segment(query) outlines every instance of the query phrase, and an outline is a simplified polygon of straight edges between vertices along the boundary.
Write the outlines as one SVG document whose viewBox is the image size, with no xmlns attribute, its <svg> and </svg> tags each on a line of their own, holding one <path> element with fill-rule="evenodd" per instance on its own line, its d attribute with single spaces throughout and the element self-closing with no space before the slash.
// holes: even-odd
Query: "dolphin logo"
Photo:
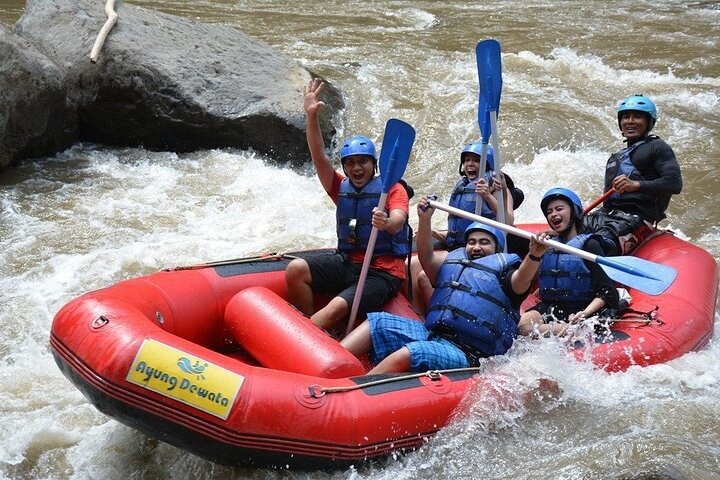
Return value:
<svg viewBox="0 0 720 480">
<path fill-rule="evenodd" d="M 205 378 L 202 374 L 208 365 L 207 363 L 201 364 L 200 361 L 196 361 L 194 365 L 189 359 L 185 357 L 181 357 L 177 363 L 178 367 L 183 371 L 189 374 L 196 375 L 199 381 Z"/>
</svg>

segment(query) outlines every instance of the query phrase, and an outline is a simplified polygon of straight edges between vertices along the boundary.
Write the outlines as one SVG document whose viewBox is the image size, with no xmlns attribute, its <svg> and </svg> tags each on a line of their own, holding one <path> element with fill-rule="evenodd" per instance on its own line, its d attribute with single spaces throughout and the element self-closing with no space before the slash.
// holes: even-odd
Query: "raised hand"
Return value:
<svg viewBox="0 0 720 480">
<path fill-rule="evenodd" d="M 304 109 L 307 114 L 317 114 L 320 108 L 326 104 L 318 99 L 324 85 L 324 82 L 318 78 L 313 78 L 304 89 Z"/>
</svg>

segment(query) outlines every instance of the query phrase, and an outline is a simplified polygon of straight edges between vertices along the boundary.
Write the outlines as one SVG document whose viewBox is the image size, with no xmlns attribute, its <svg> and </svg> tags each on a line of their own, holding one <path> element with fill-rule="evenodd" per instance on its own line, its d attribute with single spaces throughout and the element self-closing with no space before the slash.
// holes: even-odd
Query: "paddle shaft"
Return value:
<svg viewBox="0 0 720 480">
<path fill-rule="evenodd" d="M 609 258 L 593 254 L 577 248 L 552 240 L 538 240 L 540 243 L 564 252 L 575 255 L 585 260 L 596 263 L 607 273 L 609 277 L 619 282 L 645 292 L 655 295 L 663 292 L 675 279 L 677 272 L 670 267 L 653 263 L 643 259 L 630 256 L 626 257 L 621 256 Z M 487 218 L 469 213 L 459 209 L 435 202 L 429 201 L 430 206 L 461 217 L 489 225 L 509 233 L 528 239 L 534 237 L 531 233 Z M 630 275 L 622 275 L 623 272 Z M 634 267 L 630 262 L 635 263 Z"/>
<path fill-rule="evenodd" d="M 353 330 L 361 301 L 362 294 L 372 258 L 372 255 L 378 234 L 378 229 L 373 226 L 369 237 L 367 249 L 363 261 L 355 295 L 353 301 L 346 331 L 346 335 L 350 333 Z M 382 192 L 378 204 L 378 210 L 384 210 L 388 193 Z"/>
<path fill-rule="evenodd" d="M 499 141 L 499 137 L 497 123 L 497 111 L 491 110 L 490 112 L 491 130 L 492 134 L 491 134 L 493 145 L 493 153 L 495 165 L 495 169 L 501 176 L 502 174 L 501 159 Z M 506 223 L 505 210 L 505 188 L 503 187 L 496 193 L 496 197 L 498 205 L 497 219 L 504 224 Z"/>
<path fill-rule="evenodd" d="M 371 232 L 363 261 L 355 295 L 353 301 L 346 331 L 347 336 L 354 328 L 361 301 L 363 291 L 378 234 L 378 229 L 373 226 Z M 390 179 L 386 172 L 383 179 L 383 186 L 378 205 L 378 210 L 384 210 L 390 185 L 386 185 Z M 396 140 L 391 153 L 388 167 L 388 171 L 392 171 L 396 163 L 396 157 L 400 141 Z"/>
<path fill-rule="evenodd" d="M 431 200 L 429 202 L 430 207 L 445 211 L 454 215 L 489 225 L 509 233 L 528 239 L 532 238 L 533 234 L 527 231 L 493 220 L 477 215 Z M 541 243 L 567 253 L 573 254 L 592 262 L 597 262 L 600 257 L 580 249 L 552 240 L 537 240 Z"/>
<path fill-rule="evenodd" d="M 583 214 L 586 215 L 590 212 L 595 208 L 606 200 L 617 191 L 613 188 L 612 188 L 606 192 L 590 204 L 583 210 Z"/>
<path fill-rule="evenodd" d="M 478 174 L 478 181 L 484 177 L 487 166 L 488 147 L 487 143 L 483 143 L 481 150 L 481 157 Z M 483 200 L 480 194 L 477 194 L 476 204 L 475 209 L 475 214 L 480 215 L 482 211 Z"/>
</svg>

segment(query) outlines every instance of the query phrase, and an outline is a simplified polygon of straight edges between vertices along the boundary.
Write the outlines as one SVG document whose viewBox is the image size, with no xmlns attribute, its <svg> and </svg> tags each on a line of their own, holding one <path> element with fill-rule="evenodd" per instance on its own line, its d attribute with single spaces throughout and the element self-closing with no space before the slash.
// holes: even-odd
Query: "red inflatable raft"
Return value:
<svg viewBox="0 0 720 480">
<path fill-rule="evenodd" d="M 228 465 L 265 466 L 314 469 L 338 468 L 420 446 L 448 422 L 461 399 L 470 388 L 490 387 L 497 377 L 475 369 L 417 374 L 364 375 L 368 368 L 286 303 L 284 271 L 291 256 L 326 255 L 329 249 L 278 256 L 259 257 L 175 269 L 133 279 L 79 297 L 63 307 L 54 319 L 49 343 L 60 369 L 100 411 L 149 435 L 216 462 Z M 631 289 L 633 310 L 649 314 L 629 313 L 612 326 L 612 333 L 590 347 L 576 345 L 575 354 L 582 359 L 590 349 L 593 363 L 609 371 L 621 371 L 632 365 L 647 365 L 667 361 L 704 346 L 712 336 L 718 282 L 716 262 L 705 250 L 665 233 L 647 242 L 637 252 L 637 256 L 676 268 L 679 276 L 664 294 L 653 297 Z M 387 311 L 415 317 L 407 301 L 400 295 L 386 306 Z M 531 231 L 539 226 L 524 226 Z"/>
</svg>

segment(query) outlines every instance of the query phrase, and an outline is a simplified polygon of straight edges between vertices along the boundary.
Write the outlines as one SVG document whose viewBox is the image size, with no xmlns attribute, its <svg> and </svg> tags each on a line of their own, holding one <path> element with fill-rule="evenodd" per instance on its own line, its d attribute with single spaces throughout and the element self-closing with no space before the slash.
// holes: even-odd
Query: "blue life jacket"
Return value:
<svg viewBox="0 0 720 480">
<path fill-rule="evenodd" d="M 510 348 L 516 335 L 519 312 L 512 305 L 509 298 L 503 290 L 500 282 L 501 274 L 509 268 L 517 268 L 522 260 L 515 254 L 495 254 L 473 260 L 468 258 L 464 248 L 458 248 L 448 254 L 438 274 L 437 285 L 430 302 L 430 306 L 425 322 L 427 330 L 442 333 L 452 332 L 451 339 L 475 349 L 484 357 L 503 354 Z"/>
<path fill-rule="evenodd" d="M 477 194 L 475 190 L 477 181 L 469 181 L 465 175 L 455 184 L 448 203 L 452 207 L 460 209 L 470 213 L 475 213 L 477 198 Z M 467 219 L 450 214 L 448 214 L 448 227 L 446 243 L 449 250 L 465 245 L 464 233 L 466 228 L 473 222 Z M 483 199 L 481 212 L 481 216 L 492 219 L 496 219 L 495 213 Z M 487 171 L 485 174 L 485 180 L 491 185 L 493 176 L 493 171 Z"/>
<path fill-rule="evenodd" d="M 594 297 L 592 291 L 591 274 L 583 259 L 576 255 L 562 252 L 551 248 L 544 255 L 539 266 L 538 277 L 539 297 L 543 302 L 552 303 L 562 303 L 568 305 L 577 305 L 583 307 L 590 303 Z M 581 249 L 592 234 L 582 233 L 570 240 L 567 244 L 576 248 Z"/>
<path fill-rule="evenodd" d="M 348 178 L 344 178 L 340 185 L 336 214 L 336 228 L 338 239 L 338 250 L 342 252 L 360 251 L 364 252 L 367 247 L 372 227 L 372 211 L 378 204 L 379 198 L 382 192 L 382 181 L 377 175 L 359 190 L 354 187 Z M 404 258 L 410 253 L 409 225 L 407 221 L 398 233 L 391 235 L 384 231 L 379 231 L 372 256 L 389 255 Z"/>
<path fill-rule="evenodd" d="M 630 146 L 623 148 L 613 156 L 615 164 L 610 163 L 607 167 L 606 176 L 613 179 L 624 174 L 627 178 L 637 179 L 636 177 L 632 177 L 632 175 L 635 171 L 635 166 L 630 158 L 634 150 L 641 145 L 647 142 L 647 140 L 640 140 Z M 610 198 L 618 198 L 620 194 L 616 192 L 612 194 Z"/>
</svg>

